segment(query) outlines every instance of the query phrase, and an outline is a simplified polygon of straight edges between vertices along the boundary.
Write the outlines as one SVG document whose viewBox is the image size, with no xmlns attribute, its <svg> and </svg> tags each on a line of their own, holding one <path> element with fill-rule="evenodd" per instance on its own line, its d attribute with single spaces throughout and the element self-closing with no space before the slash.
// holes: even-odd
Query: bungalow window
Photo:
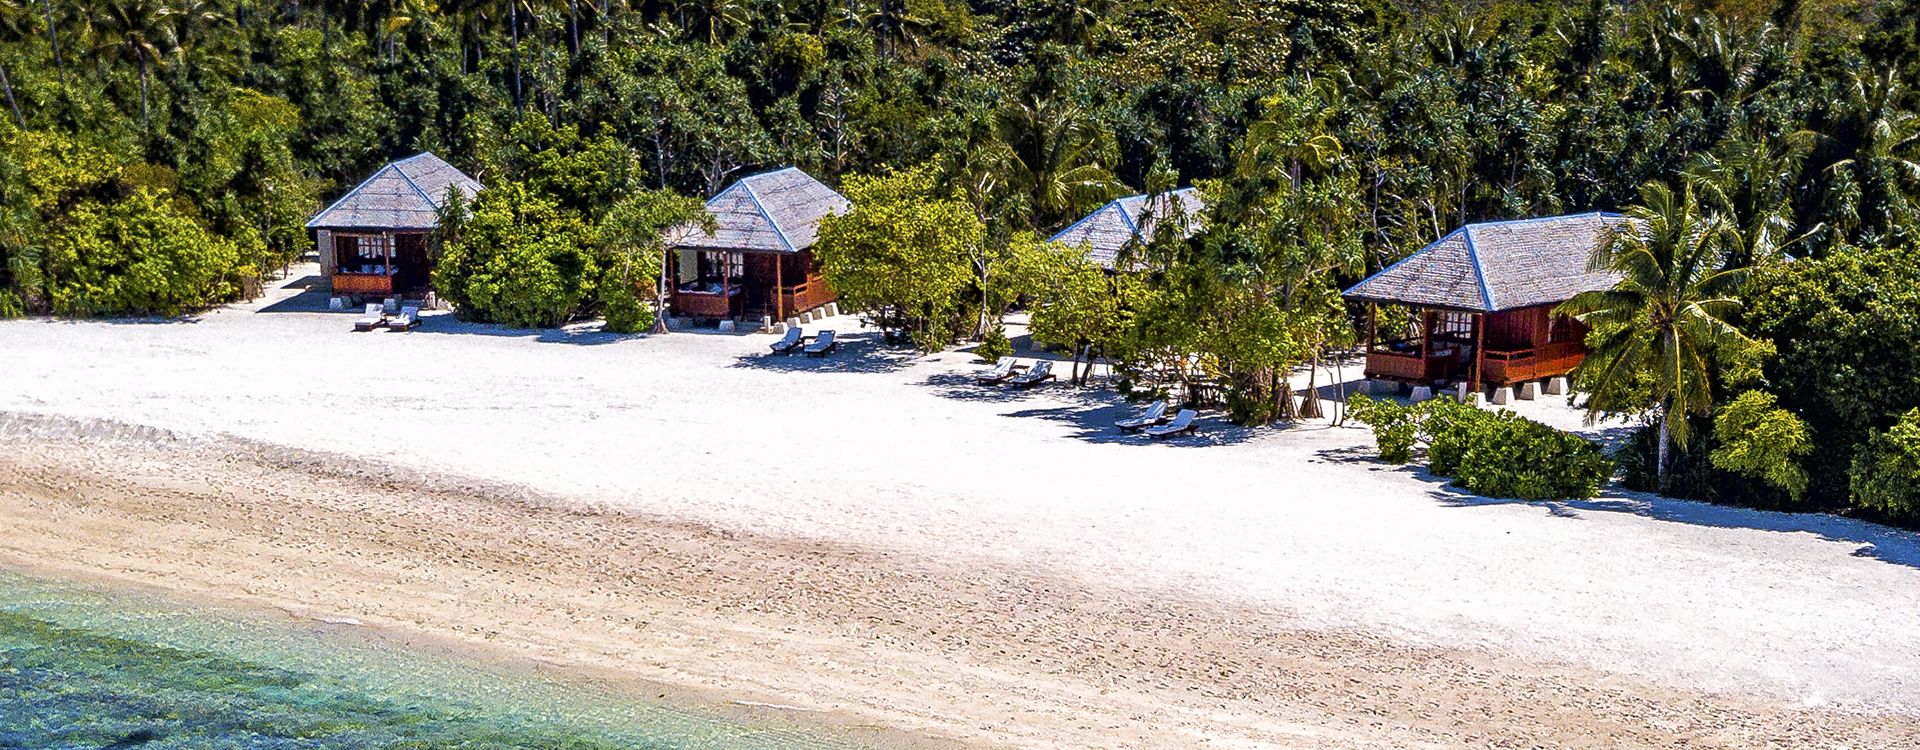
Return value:
<svg viewBox="0 0 1920 750">
<path fill-rule="evenodd" d="M 1438 337 L 1449 337 L 1463 339 L 1470 339 L 1472 332 L 1473 316 L 1467 313 L 1445 312 L 1434 313 L 1434 325 L 1433 336 Z"/>
<path fill-rule="evenodd" d="M 1548 343 L 1566 343 L 1575 341 L 1573 319 L 1565 316 L 1555 316 L 1550 319 L 1548 337 Z"/>
<path fill-rule="evenodd" d="M 393 253 L 392 238 L 384 234 L 362 234 L 358 235 L 335 235 L 336 262 L 339 272 L 378 275 L 392 275 L 394 271 L 389 262 Z"/>
</svg>

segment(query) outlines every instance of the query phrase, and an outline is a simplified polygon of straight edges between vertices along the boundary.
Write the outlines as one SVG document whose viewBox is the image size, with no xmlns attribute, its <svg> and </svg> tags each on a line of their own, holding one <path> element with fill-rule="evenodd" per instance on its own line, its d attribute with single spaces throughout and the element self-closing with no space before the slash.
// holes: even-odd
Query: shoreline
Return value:
<svg viewBox="0 0 1920 750">
<path fill-rule="evenodd" d="M 1777 741 L 1895 748 L 1920 736 L 1914 717 L 1851 715 L 1738 696 L 1717 696 L 1656 686 L 1638 678 L 1466 649 L 1412 647 L 1357 633 L 1305 629 L 1285 615 L 1120 591 L 1039 573 L 808 540 L 784 539 L 522 496 L 489 496 L 484 485 L 462 481 L 343 476 L 313 452 L 305 469 L 248 458 L 249 448 L 213 438 L 167 438 L 127 427 L 128 438 L 0 436 L 0 522 L 15 530 L 0 541 L 0 554 L 42 566 L 200 595 L 365 622 L 370 627 L 445 639 L 578 674 L 667 685 L 707 706 L 729 701 L 790 707 L 738 706 L 753 713 L 882 730 L 878 736 L 942 746 L 1032 747 L 1458 747 L 1521 743 L 1576 746 L 1751 746 Z"/>
</svg>

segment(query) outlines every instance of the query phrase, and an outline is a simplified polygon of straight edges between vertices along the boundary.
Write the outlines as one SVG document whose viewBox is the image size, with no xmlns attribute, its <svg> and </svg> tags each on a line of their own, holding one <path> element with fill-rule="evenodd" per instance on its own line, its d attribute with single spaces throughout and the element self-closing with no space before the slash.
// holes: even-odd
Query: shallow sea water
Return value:
<svg viewBox="0 0 1920 750">
<path fill-rule="evenodd" d="M 831 728 L 781 724 L 717 706 L 711 711 L 655 698 L 651 690 L 430 645 L 351 624 L 325 622 L 216 602 L 181 602 L 154 591 L 54 577 L 0 565 L 0 748 L 131 748 L 521 748 L 707 750 L 860 750 L 880 745 Z"/>
</svg>

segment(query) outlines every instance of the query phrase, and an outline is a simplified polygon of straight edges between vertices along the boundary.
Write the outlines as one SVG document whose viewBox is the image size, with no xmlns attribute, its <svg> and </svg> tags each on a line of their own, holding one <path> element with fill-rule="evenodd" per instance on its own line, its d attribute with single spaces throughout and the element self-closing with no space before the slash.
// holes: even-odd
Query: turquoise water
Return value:
<svg viewBox="0 0 1920 750">
<path fill-rule="evenodd" d="M 0 748 L 277 748 L 463 748 L 517 748 L 706 750 L 854 750 L 870 746 L 829 728 L 777 725 L 745 715 L 728 716 L 659 701 L 632 685 L 618 685 L 465 654 L 350 625 L 329 624 L 215 603 L 184 604 L 144 590 L 44 577 L 0 566 Z"/>
</svg>

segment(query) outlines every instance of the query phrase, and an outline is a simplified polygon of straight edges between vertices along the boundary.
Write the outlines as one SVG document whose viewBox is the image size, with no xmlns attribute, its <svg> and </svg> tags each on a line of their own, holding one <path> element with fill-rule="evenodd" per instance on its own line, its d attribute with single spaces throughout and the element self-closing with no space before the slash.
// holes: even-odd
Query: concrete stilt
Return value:
<svg viewBox="0 0 1920 750">
<path fill-rule="evenodd" d="M 1564 376 L 1555 376 L 1548 380 L 1546 386 L 1546 393 L 1550 395 L 1566 395 L 1570 390 L 1567 378 Z"/>
<path fill-rule="evenodd" d="M 1493 404 L 1500 405 L 1506 405 L 1511 403 L 1514 399 L 1514 390 L 1512 386 L 1500 386 L 1493 390 L 1491 400 Z"/>
<path fill-rule="evenodd" d="M 1534 381 L 1529 381 L 1519 385 L 1516 395 L 1520 400 L 1535 400 L 1539 394 L 1539 384 Z"/>
<path fill-rule="evenodd" d="M 1432 391 L 1429 386 L 1420 385 L 1412 387 L 1411 394 L 1409 398 L 1410 402 L 1421 402 L 1432 398 Z"/>
<path fill-rule="evenodd" d="M 724 333 L 731 333 L 735 332 L 736 328 L 735 322 L 731 319 L 719 321 L 719 332 Z"/>
</svg>

